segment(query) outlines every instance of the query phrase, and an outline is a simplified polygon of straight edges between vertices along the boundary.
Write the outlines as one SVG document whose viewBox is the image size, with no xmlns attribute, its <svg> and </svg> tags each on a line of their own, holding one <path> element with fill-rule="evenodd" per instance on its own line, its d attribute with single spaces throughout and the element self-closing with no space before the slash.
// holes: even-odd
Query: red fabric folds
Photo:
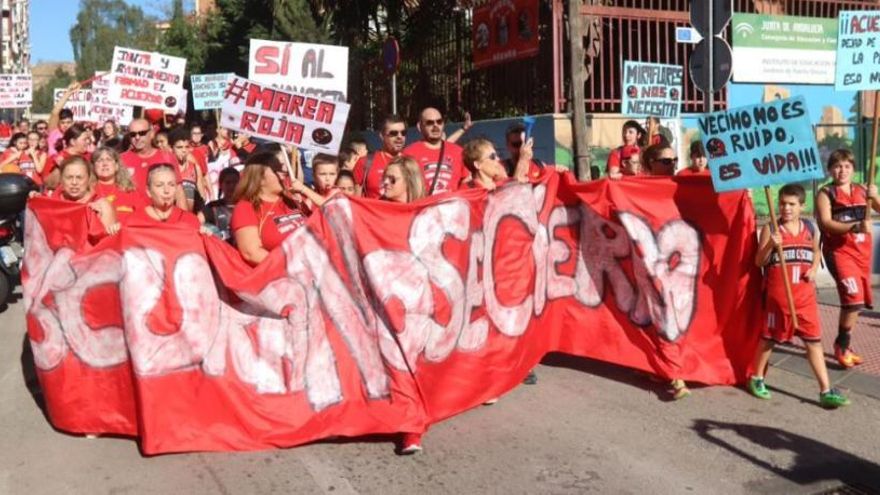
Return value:
<svg viewBox="0 0 880 495">
<path fill-rule="evenodd" d="M 757 340 L 760 277 L 753 265 L 755 224 L 751 201 L 743 194 L 715 194 L 708 178 L 641 179 L 579 184 L 551 173 L 541 184 L 508 184 L 494 192 L 473 190 L 441 195 L 410 205 L 336 197 L 253 269 L 228 244 L 183 227 L 129 227 L 94 247 L 87 243 L 86 207 L 48 200 L 31 200 L 27 216 L 24 290 L 29 336 L 53 426 L 73 433 L 112 433 L 137 437 L 146 455 L 185 451 L 250 450 L 293 446 L 327 437 L 423 431 L 430 425 L 513 389 L 547 352 L 558 351 L 615 363 L 669 377 L 717 385 L 742 382 Z"/>
</svg>

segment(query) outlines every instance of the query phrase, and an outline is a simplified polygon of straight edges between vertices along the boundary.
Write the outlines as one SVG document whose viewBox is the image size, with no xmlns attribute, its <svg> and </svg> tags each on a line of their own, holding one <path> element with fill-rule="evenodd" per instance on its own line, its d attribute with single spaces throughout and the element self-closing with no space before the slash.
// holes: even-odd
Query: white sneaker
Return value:
<svg viewBox="0 0 880 495">
<path fill-rule="evenodd" d="M 493 405 L 497 403 L 499 399 L 498 397 L 487 400 L 482 404 L 485 406 L 489 406 Z"/>
</svg>

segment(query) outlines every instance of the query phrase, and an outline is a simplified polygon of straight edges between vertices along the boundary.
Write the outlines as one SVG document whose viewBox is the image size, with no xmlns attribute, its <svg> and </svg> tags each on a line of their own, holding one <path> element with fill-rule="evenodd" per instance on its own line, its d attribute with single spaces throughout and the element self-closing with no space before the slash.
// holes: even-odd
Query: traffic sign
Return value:
<svg viewBox="0 0 880 495">
<path fill-rule="evenodd" d="M 400 53 L 398 41 L 393 37 L 388 37 L 383 45 L 382 52 L 383 66 L 387 74 L 391 75 L 396 73 L 400 64 Z"/>
<path fill-rule="evenodd" d="M 689 27 L 676 27 L 676 42 L 678 43 L 695 44 L 700 42 L 703 38 L 695 28 Z"/>
<path fill-rule="evenodd" d="M 697 46 L 691 56 L 690 63 L 690 74 L 693 82 L 700 90 L 715 92 L 720 90 L 730 80 L 732 69 L 732 54 L 730 46 L 727 41 L 716 36 L 703 39 Z M 713 60 L 710 68 L 709 51 L 709 41 L 713 37 Z M 711 89 L 709 88 L 710 72 L 712 76 Z"/>
<path fill-rule="evenodd" d="M 723 32 L 730 20 L 732 15 L 732 0 L 691 0 L 690 20 L 693 27 L 701 34 L 706 37 Z M 710 33 L 710 12 L 713 19 L 712 28 Z"/>
</svg>

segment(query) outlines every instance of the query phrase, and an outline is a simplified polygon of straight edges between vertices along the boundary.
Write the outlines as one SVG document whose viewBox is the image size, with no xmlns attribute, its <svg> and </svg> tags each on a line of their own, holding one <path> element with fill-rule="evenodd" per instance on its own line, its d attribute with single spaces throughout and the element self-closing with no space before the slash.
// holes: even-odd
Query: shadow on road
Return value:
<svg viewBox="0 0 880 495">
<path fill-rule="evenodd" d="M 654 393 L 662 401 L 667 402 L 673 400 L 669 388 L 668 382 L 648 373 L 609 363 L 592 359 L 579 357 L 561 353 L 550 353 L 544 357 L 541 363 L 546 366 L 566 368 L 586 373 L 629 385 L 636 388 Z"/>
<path fill-rule="evenodd" d="M 810 438 L 771 427 L 740 423 L 732 423 L 703 419 L 696 419 L 692 428 L 701 438 L 733 453 L 753 464 L 799 485 L 807 485 L 823 481 L 837 480 L 852 485 L 874 488 L 880 488 L 880 465 Z M 794 454 L 790 467 L 782 467 L 760 456 L 764 450 L 777 451 L 788 451 Z M 734 433 L 737 437 L 731 438 Z"/>
<path fill-rule="evenodd" d="M 22 375 L 27 388 L 35 403 L 40 409 L 47 421 L 49 421 L 49 419 L 43 394 L 37 376 L 33 355 L 28 336 L 24 334 L 20 359 Z"/>
</svg>

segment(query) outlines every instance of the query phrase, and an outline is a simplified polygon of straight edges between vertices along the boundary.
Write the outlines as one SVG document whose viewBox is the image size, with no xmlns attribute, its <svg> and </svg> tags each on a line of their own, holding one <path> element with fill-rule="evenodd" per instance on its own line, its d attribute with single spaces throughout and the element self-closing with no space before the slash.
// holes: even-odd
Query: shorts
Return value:
<svg viewBox="0 0 880 495">
<path fill-rule="evenodd" d="M 829 271 L 835 280 L 841 307 L 848 309 L 859 309 L 863 307 L 872 308 L 872 290 L 870 282 L 870 271 L 869 267 L 864 266 L 847 256 L 836 256 L 831 253 L 826 253 L 825 258 Z"/>
<path fill-rule="evenodd" d="M 798 330 L 794 329 L 789 313 L 787 300 L 783 296 L 781 300 L 774 298 L 767 298 L 765 310 L 764 330 L 761 334 L 762 338 L 780 343 L 790 342 L 794 336 L 800 337 L 805 342 L 821 342 L 822 338 L 818 312 L 818 306 L 815 300 L 810 304 L 795 307 L 798 320 Z"/>
</svg>

